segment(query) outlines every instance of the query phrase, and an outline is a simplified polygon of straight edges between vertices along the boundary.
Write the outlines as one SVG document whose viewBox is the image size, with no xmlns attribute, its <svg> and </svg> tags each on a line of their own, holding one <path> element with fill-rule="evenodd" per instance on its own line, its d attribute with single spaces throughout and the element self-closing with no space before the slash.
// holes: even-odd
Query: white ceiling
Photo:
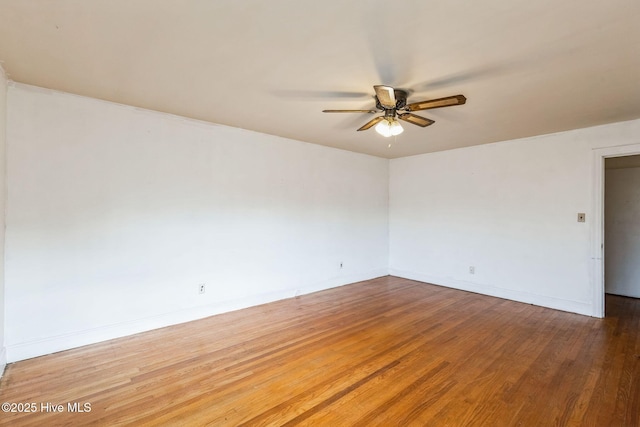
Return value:
<svg viewBox="0 0 640 427">
<path fill-rule="evenodd" d="M 640 0 L 444 0 L 367 1 L 241 0 L 0 0 L 0 58 L 10 80 L 324 145 L 391 158 L 449 149 L 640 118 Z M 374 107 L 373 87 L 377 83 L 410 90 L 409 102 L 458 94 L 468 97 L 465 105 L 419 112 L 437 122 L 425 129 L 402 123 L 406 131 L 395 139 L 385 139 L 372 131 L 354 131 L 372 117 L 365 114 L 322 114 L 323 109 L 366 109 Z"/>
</svg>

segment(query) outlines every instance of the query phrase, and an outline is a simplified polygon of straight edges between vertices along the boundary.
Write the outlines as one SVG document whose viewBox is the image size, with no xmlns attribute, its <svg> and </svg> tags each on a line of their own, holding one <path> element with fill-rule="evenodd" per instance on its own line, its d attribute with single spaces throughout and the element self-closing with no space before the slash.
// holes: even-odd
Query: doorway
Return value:
<svg viewBox="0 0 640 427">
<path fill-rule="evenodd" d="M 604 254 L 604 290 L 606 294 L 610 294 L 640 299 L 640 155 L 628 155 L 630 156 L 611 157 L 605 159 L 604 222 L 604 240 L 606 244 Z"/>
<path fill-rule="evenodd" d="M 592 301 L 592 316 L 601 318 L 605 317 L 605 198 L 605 163 L 608 159 L 640 155 L 640 143 L 627 145 L 593 149 L 592 166 L 593 175 L 592 188 L 592 197 L 593 221 L 589 221 L 591 234 L 591 262 L 592 270 L 591 281 L 593 294 Z M 628 160 L 618 160 L 623 162 Z"/>
</svg>

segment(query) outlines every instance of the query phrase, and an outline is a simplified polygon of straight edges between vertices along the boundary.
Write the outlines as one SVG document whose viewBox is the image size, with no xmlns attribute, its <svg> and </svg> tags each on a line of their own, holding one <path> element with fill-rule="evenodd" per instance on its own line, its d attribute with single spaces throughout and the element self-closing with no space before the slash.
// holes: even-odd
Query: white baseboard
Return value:
<svg viewBox="0 0 640 427">
<path fill-rule="evenodd" d="M 388 275 L 388 269 L 380 269 L 364 273 L 349 275 L 341 275 L 331 279 L 305 285 L 299 288 L 256 295 L 238 300 L 228 301 L 166 313 L 156 316 L 139 319 L 132 321 L 117 323 L 87 330 L 51 336 L 46 338 L 8 345 L 2 354 L 4 362 L 14 362 L 82 346 L 177 324 L 192 321 L 219 314 L 310 293 L 345 285 L 351 283 Z"/>
<path fill-rule="evenodd" d="M 6 349 L 7 348 L 3 347 L 0 351 L 0 379 L 3 375 L 7 364 L 7 354 Z"/>
<path fill-rule="evenodd" d="M 496 297 L 530 304 L 583 315 L 592 316 L 593 312 L 592 304 L 571 300 L 569 300 L 502 288 L 449 278 L 434 277 L 427 274 L 394 269 L 390 269 L 388 274 L 395 276 L 427 283 Z"/>
</svg>

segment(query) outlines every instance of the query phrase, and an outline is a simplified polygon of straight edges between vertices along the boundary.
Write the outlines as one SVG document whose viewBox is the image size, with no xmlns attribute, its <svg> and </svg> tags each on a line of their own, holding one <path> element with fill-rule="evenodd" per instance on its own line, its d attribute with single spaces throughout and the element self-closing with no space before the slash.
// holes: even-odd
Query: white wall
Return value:
<svg viewBox="0 0 640 427">
<path fill-rule="evenodd" d="M 593 274 L 593 259 L 591 249 L 593 211 L 595 202 L 593 148 L 640 143 L 640 120 L 590 128 L 393 160 L 390 165 L 390 274 L 481 293 L 589 315 L 598 315 L 593 300 L 596 284 Z M 576 217 L 579 212 L 586 213 L 587 223 L 578 223 Z M 475 266 L 475 274 L 470 274 L 468 266 Z"/>
<path fill-rule="evenodd" d="M 8 200 L 6 252 L 6 339 L 9 362 L 294 295 L 386 275 L 388 258 L 388 160 L 186 119 L 14 83 L 8 90 Z M 198 295 L 197 286 L 206 283 L 206 294 Z"/>
<path fill-rule="evenodd" d="M 606 240 L 605 259 L 605 280 L 606 292 L 614 294 L 640 298 L 640 167 L 633 168 L 607 169 L 605 180 L 605 236 Z"/>
<path fill-rule="evenodd" d="M 4 269 L 5 224 L 6 188 L 6 140 L 7 96 L 7 81 L 6 74 L 0 65 L 0 376 L 2 376 L 7 361 L 5 343 L 5 314 Z"/>
</svg>

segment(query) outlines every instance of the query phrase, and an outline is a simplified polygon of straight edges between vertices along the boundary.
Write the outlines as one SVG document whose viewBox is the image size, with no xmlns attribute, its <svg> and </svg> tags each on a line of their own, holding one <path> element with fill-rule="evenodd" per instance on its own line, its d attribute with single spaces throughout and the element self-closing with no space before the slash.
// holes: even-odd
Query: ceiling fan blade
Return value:
<svg viewBox="0 0 640 427">
<path fill-rule="evenodd" d="M 425 127 L 435 123 L 433 120 L 426 118 L 410 113 L 401 113 L 403 114 L 398 114 L 398 118 L 404 121 L 423 127 Z"/>
<path fill-rule="evenodd" d="M 431 100 L 427 100 L 413 103 L 406 105 L 406 109 L 410 111 L 417 111 L 430 109 L 465 104 L 467 99 L 462 95 L 457 95 L 453 96 Z"/>
<path fill-rule="evenodd" d="M 321 112 L 328 113 L 373 113 L 371 114 L 378 112 L 377 110 L 324 110 Z"/>
<path fill-rule="evenodd" d="M 358 131 L 362 131 L 367 130 L 374 126 L 381 121 L 384 120 L 384 116 L 380 116 L 371 120 L 357 130 Z"/>
<path fill-rule="evenodd" d="M 391 109 L 396 107 L 396 101 L 394 88 L 388 86 L 380 85 L 375 85 L 374 88 L 378 99 L 383 107 Z"/>
</svg>

